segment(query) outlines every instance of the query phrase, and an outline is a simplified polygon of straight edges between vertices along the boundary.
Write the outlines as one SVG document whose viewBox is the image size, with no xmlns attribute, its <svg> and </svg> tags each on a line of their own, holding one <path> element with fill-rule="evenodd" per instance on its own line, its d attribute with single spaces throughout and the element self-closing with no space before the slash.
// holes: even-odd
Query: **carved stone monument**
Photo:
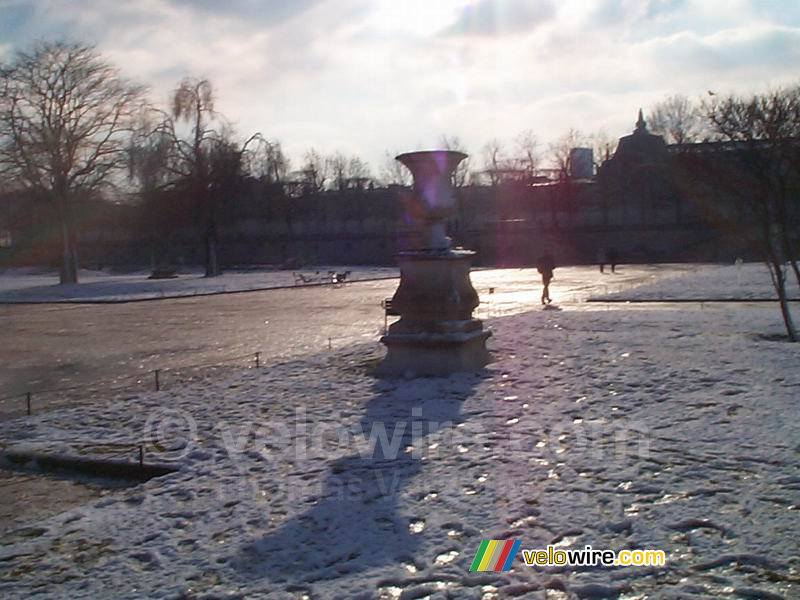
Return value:
<svg viewBox="0 0 800 600">
<path fill-rule="evenodd" d="M 421 226 L 415 248 L 399 253 L 398 259 L 401 275 L 400 284 L 392 299 L 392 307 L 401 317 L 380 340 L 387 346 L 387 355 L 377 371 L 381 374 L 390 375 L 439 376 L 457 372 L 478 370 L 489 361 L 485 343 L 491 332 L 483 330 L 482 321 L 472 318 L 472 312 L 480 302 L 470 279 L 470 265 L 475 252 L 451 248 L 451 240 L 446 234 L 446 220 L 456 214 L 455 198 L 452 190 L 451 175 L 466 155 L 459 152 L 438 150 L 407 153 L 395 157 L 411 171 L 414 180 L 409 210 Z"/>
</svg>

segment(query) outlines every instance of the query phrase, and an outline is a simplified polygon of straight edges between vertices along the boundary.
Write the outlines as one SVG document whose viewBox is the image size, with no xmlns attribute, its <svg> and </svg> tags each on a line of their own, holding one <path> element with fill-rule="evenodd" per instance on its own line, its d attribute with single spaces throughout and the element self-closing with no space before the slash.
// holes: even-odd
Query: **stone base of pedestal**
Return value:
<svg viewBox="0 0 800 600">
<path fill-rule="evenodd" d="M 476 371 L 488 364 L 489 355 L 485 345 L 492 332 L 482 330 L 479 322 L 465 322 L 464 331 L 456 331 L 445 333 L 406 333 L 390 334 L 382 337 L 381 341 L 387 348 L 387 355 L 376 371 L 377 375 L 390 376 L 446 376 L 452 373 Z"/>
<path fill-rule="evenodd" d="M 472 318 L 473 310 L 479 305 L 479 299 L 470 279 L 470 263 L 475 252 L 460 250 L 443 249 L 410 251 L 401 253 L 398 258 L 401 274 L 400 284 L 392 300 L 393 308 L 402 316 L 380 340 L 387 348 L 387 355 L 377 371 L 379 375 L 445 376 L 451 373 L 480 370 L 489 361 L 485 343 L 491 333 L 483 330 L 482 321 Z"/>
</svg>

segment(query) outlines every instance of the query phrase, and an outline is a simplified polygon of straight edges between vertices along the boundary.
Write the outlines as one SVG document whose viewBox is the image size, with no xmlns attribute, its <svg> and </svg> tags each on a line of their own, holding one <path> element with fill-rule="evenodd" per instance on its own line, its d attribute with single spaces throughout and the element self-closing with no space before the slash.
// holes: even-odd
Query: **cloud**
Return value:
<svg viewBox="0 0 800 600">
<path fill-rule="evenodd" d="M 635 26 L 639 27 L 648 25 L 648 21 L 656 21 L 674 18 L 690 9 L 689 0 L 600 0 L 589 14 L 588 24 L 592 26 L 606 27 L 611 26 Z"/>
<path fill-rule="evenodd" d="M 639 106 L 646 108 L 669 93 L 704 94 L 707 89 L 745 92 L 797 80 L 795 65 L 800 63 L 800 7 L 797 0 L 557 0 L 363 0 L 233 1 L 147 0 L 112 2 L 105 0 L 2 0 L 6 33 L 0 36 L 0 55 L 35 40 L 63 38 L 97 44 L 99 51 L 132 78 L 152 86 L 151 99 L 160 104 L 183 76 L 203 76 L 213 81 L 218 107 L 244 136 L 256 131 L 281 142 L 297 161 L 312 146 L 325 153 L 340 149 L 379 165 L 387 148 L 397 151 L 436 144 L 442 134 L 458 135 L 475 155 L 488 139 L 512 140 L 521 130 L 532 129 L 544 145 L 573 127 L 589 132 L 604 126 L 611 136 L 629 134 Z"/>
<path fill-rule="evenodd" d="M 206 13 L 211 15 L 245 21 L 262 26 L 273 26 L 289 20 L 326 1 L 326 0 L 229 0 L 224 1 L 216 0 L 164 0 L 169 4 L 179 7 Z"/>
<path fill-rule="evenodd" d="M 551 0 L 479 0 L 475 4 L 464 7 L 457 21 L 444 32 L 451 35 L 467 35 L 488 36 L 528 32 L 532 31 L 555 18 L 556 12 L 555 6 Z"/>
<path fill-rule="evenodd" d="M 649 0 L 647 3 L 644 15 L 646 18 L 651 19 L 664 15 L 670 14 L 683 9 L 686 8 L 687 4 L 686 0 Z"/>
<path fill-rule="evenodd" d="M 746 26 L 738 28 L 725 30 L 707 36 L 685 33 L 648 41 L 640 46 L 644 56 L 650 60 L 653 68 L 663 75 L 697 80 L 698 84 L 717 89 L 721 86 L 741 88 L 745 86 L 761 87 L 765 85 L 790 81 L 798 76 L 786 67 L 800 62 L 800 29 L 775 26 Z"/>
<path fill-rule="evenodd" d="M 749 10 L 758 18 L 769 18 L 779 14 L 781 23 L 797 25 L 800 20 L 800 4 L 795 0 L 749 0 Z"/>
</svg>

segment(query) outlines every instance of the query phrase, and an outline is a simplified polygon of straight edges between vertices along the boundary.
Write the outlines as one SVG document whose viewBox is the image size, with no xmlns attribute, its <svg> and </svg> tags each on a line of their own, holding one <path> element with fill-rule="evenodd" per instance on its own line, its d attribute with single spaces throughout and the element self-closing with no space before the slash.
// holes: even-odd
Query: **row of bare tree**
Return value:
<svg viewBox="0 0 800 600">
<path fill-rule="evenodd" d="M 147 101 L 145 88 L 127 80 L 90 45 L 42 42 L 27 50 L 20 50 L 0 70 L 0 194 L 15 190 L 54 209 L 61 234 L 61 283 L 77 283 L 76 204 L 90 197 L 132 197 L 156 217 L 168 209 L 167 199 L 182 197 L 203 237 L 207 276 L 218 274 L 217 226 L 221 204 L 234 195 L 246 176 L 258 178 L 284 192 L 314 193 L 374 184 L 368 165 L 359 158 L 337 153 L 328 157 L 309 149 L 299 170 L 294 171 L 279 142 L 269 141 L 259 133 L 240 137 L 215 106 L 214 90 L 209 80 L 185 78 L 173 91 L 168 108 L 156 108 Z M 721 225 L 737 230 L 759 252 L 770 269 L 790 339 L 797 339 L 786 293 L 787 271 L 799 281 L 797 224 L 800 153 L 800 87 L 788 87 L 744 97 L 711 93 L 694 103 L 684 96 L 671 96 L 654 106 L 649 117 L 651 130 L 677 145 L 681 178 L 695 198 L 707 197 L 707 204 Z M 455 186 L 477 183 L 495 185 L 508 178 L 530 182 L 543 173 L 545 160 L 561 178 L 570 171 L 570 149 L 580 146 L 593 147 L 600 163 L 614 153 L 614 142 L 603 132 L 587 136 L 573 129 L 542 152 L 532 132 L 524 132 L 507 145 L 494 139 L 483 147 L 478 168 L 466 159 L 454 175 Z M 408 185 L 410 175 L 388 152 L 378 183 Z M 459 137 L 443 136 L 440 144 L 447 149 L 465 151 Z"/>
<path fill-rule="evenodd" d="M 0 67 L 0 170 L 5 192 L 20 189 L 33 201 L 43 201 L 55 209 L 61 236 L 61 283 L 77 283 L 78 273 L 76 206 L 87 199 L 100 197 L 113 189 L 118 198 L 121 192 L 138 192 L 145 203 L 155 202 L 163 193 L 180 191 L 192 197 L 197 220 L 202 224 L 207 254 L 207 275 L 218 273 L 216 254 L 216 216 L 220 202 L 240 176 L 252 145 L 267 145 L 258 134 L 239 144 L 231 127 L 215 112 L 213 91 L 209 81 L 185 79 L 172 94 L 170 110 L 158 110 L 147 103 L 146 89 L 125 79 L 116 68 L 104 61 L 92 47 L 78 44 L 42 42 L 28 50 L 19 50 L 9 64 Z"/>
<path fill-rule="evenodd" d="M 171 94 L 169 106 L 164 109 L 149 104 L 144 87 L 127 80 L 91 46 L 61 42 L 42 42 L 27 50 L 19 50 L 8 64 L 0 66 L 0 171 L 3 183 L 2 193 L 18 190 L 30 198 L 50 205 L 57 216 L 62 246 L 61 283 L 76 283 L 78 279 L 76 204 L 89 198 L 108 197 L 111 190 L 116 201 L 125 196 L 139 200 L 146 215 L 169 211 L 165 198 L 186 197 L 197 228 L 203 232 L 207 276 L 219 274 L 217 254 L 217 222 L 222 203 L 234 194 L 246 174 L 293 193 L 311 193 L 374 185 L 368 165 L 362 159 L 338 153 L 325 157 L 313 149 L 308 151 L 299 170 L 293 172 L 279 142 L 269 141 L 258 133 L 242 138 L 216 108 L 213 85 L 205 79 L 184 78 Z M 493 185 L 507 172 L 515 172 L 532 179 L 540 163 L 535 136 L 526 132 L 516 140 L 516 153 L 522 158 L 509 159 L 497 140 L 484 147 L 484 171 Z M 408 184 L 410 174 L 389 155 L 377 184 Z M 478 177 L 466 162 L 454 176 L 455 185 L 464 185 Z M 441 144 L 450 149 L 464 150 L 457 137 L 444 137 Z"/>
<path fill-rule="evenodd" d="M 790 86 L 752 95 L 720 94 L 709 91 L 707 97 L 693 101 L 683 95 L 671 95 L 653 106 L 648 117 L 650 131 L 661 136 L 677 150 L 673 175 L 685 195 L 704 205 L 706 214 L 712 215 L 716 225 L 741 237 L 768 267 L 788 337 L 792 341 L 798 341 L 798 333 L 791 314 L 787 289 L 788 278 L 793 277 L 800 287 L 800 147 L 800 86 Z M 453 177 L 454 186 L 462 186 L 471 183 L 495 185 L 508 180 L 531 182 L 544 173 L 563 181 L 571 172 L 572 149 L 579 147 L 592 148 L 596 167 L 613 156 L 617 142 L 603 130 L 587 135 L 576 129 L 571 129 L 541 152 L 535 134 L 526 130 L 508 145 L 493 139 L 482 148 L 480 170 L 473 170 L 470 158 L 462 162 Z M 388 183 L 409 184 L 409 174 L 387 153 L 382 180 Z M 441 147 L 452 150 L 466 151 L 458 137 L 442 136 Z M 541 168 L 547 160 L 549 168 Z"/>
</svg>

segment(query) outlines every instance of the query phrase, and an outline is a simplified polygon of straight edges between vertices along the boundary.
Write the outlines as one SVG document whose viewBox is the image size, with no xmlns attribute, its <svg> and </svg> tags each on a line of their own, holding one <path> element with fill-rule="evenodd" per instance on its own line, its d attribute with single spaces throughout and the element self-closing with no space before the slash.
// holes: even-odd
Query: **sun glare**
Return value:
<svg viewBox="0 0 800 600">
<path fill-rule="evenodd" d="M 407 0 L 400 2 L 393 0 L 383 0 L 374 14 L 374 25 L 382 30 L 397 31 L 423 36 L 430 35 L 443 30 L 456 21 L 460 11 L 472 4 L 474 4 L 475 0 L 437 0 L 433 2 L 429 0 Z"/>
</svg>

